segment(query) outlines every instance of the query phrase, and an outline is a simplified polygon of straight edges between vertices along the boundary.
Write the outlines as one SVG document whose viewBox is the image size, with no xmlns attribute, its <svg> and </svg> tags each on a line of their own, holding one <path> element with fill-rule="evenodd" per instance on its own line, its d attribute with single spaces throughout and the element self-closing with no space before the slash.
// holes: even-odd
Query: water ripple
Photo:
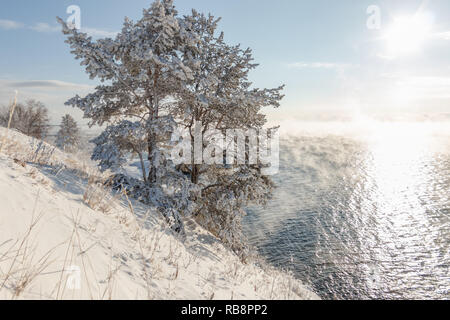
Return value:
<svg viewBox="0 0 450 320">
<path fill-rule="evenodd" d="M 413 138 L 409 136 L 367 140 L 336 136 L 291 138 L 282 143 L 280 174 L 274 178 L 278 185 L 274 200 L 264 209 L 249 208 L 245 223 L 249 240 L 270 263 L 292 270 L 298 277 L 311 285 L 321 297 L 331 299 L 448 299 L 450 295 L 450 152 L 448 136 L 443 141 L 426 135 Z"/>
</svg>

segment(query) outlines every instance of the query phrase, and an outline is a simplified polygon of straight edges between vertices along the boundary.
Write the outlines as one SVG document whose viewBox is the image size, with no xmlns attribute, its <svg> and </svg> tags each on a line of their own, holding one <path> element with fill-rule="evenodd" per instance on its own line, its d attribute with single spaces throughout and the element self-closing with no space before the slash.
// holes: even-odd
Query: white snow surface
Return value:
<svg viewBox="0 0 450 320">
<path fill-rule="evenodd" d="M 0 299 L 191 299 L 195 300 L 212 299 L 318 299 L 318 296 L 289 274 L 256 262 L 243 263 L 214 237 L 191 220 L 186 222 L 187 240 L 183 242 L 171 233 L 156 210 L 121 196 L 116 196 L 93 181 L 100 180 L 101 175 L 89 161 L 82 161 L 80 155 L 67 155 L 44 142 L 37 153 L 40 142 L 12 130 L 0 128 L 0 147 L 5 139 L 0 154 Z"/>
</svg>

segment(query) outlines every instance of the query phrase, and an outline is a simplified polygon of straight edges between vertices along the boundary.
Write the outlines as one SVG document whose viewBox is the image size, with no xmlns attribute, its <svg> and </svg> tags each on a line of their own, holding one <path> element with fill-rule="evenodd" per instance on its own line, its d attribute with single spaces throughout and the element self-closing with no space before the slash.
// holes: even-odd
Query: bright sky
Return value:
<svg viewBox="0 0 450 320">
<path fill-rule="evenodd" d="M 181 13 L 188 13 L 191 8 L 222 17 L 221 27 L 230 43 L 240 43 L 253 49 L 256 61 L 262 65 L 250 75 L 256 87 L 271 87 L 286 84 L 285 97 L 280 112 L 270 114 L 273 119 L 289 119 L 306 117 L 305 113 L 312 111 L 324 118 L 341 114 L 399 113 L 413 111 L 424 113 L 450 113 L 450 0 L 425 0 L 357 0 L 281 0 L 277 1 L 261 0 L 179 0 L 174 3 Z M 78 5 L 81 9 L 81 26 L 95 36 L 106 36 L 120 30 L 124 17 L 139 18 L 143 8 L 150 6 L 151 0 L 119 0 L 42 0 L 38 1 L 20 0 L 0 1 L 0 104 L 6 104 L 14 94 L 14 90 L 19 90 L 19 99 L 35 98 L 44 102 L 50 109 L 55 124 L 66 111 L 78 116 L 77 112 L 63 105 L 64 101 L 76 94 L 87 94 L 95 83 L 90 80 L 70 53 L 56 22 L 56 16 L 67 19 L 66 9 L 70 5 Z M 366 24 L 377 27 L 377 9 L 380 13 L 380 29 L 369 29 Z M 375 11 L 367 12 L 370 5 L 377 6 Z"/>
</svg>

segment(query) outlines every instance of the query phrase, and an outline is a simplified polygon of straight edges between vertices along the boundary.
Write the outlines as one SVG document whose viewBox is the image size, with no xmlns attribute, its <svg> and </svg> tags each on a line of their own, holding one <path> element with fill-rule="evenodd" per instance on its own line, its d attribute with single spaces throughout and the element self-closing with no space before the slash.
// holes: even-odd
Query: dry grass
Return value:
<svg viewBox="0 0 450 320">
<path fill-rule="evenodd" d="M 11 126 L 11 122 L 14 114 L 17 103 L 17 97 L 18 93 L 16 90 L 14 101 L 10 109 L 8 125 L 7 124 L 7 129 L 8 129 L 5 134 L 0 145 L 0 152 L 2 151 L 3 147 L 5 144 L 8 137 L 9 130 Z"/>
<path fill-rule="evenodd" d="M 268 299 L 292 299 L 301 295 L 303 289 L 297 280 L 290 275 L 270 267 L 259 261 L 242 264 L 237 256 L 232 254 L 218 242 L 208 245 L 202 245 L 195 241 L 191 244 L 182 242 L 173 235 L 164 220 L 155 218 L 152 226 L 144 226 L 146 213 L 139 215 L 126 193 L 113 195 L 104 185 L 105 178 L 86 161 L 78 161 L 63 155 L 58 151 L 47 145 L 22 145 L 13 139 L 7 139 L 3 151 L 17 164 L 18 168 L 28 170 L 27 175 L 34 179 L 39 186 L 50 187 L 46 180 L 41 178 L 41 166 L 46 165 L 52 168 L 51 173 L 56 177 L 65 173 L 77 177 L 84 189 L 79 195 L 88 207 L 109 217 L 125 235 L 130 244 L 126 252 L 121 249 L 114 250 L 112 245 L 105 245 L 104 234 L 99 233 L 95 225 L 88 225 L 82 222 L 82 218 L 89 220 L 89 216 L 80 213 L 72 216 L 72 230 L 68 229 L 67 240 L 38 257 L 36 253 L 37 243 L 34 239 L 38 238 L 39 234 L 35 234 L 36 226 L 42 219 L 42 214 L 37 215 L 33 212 L 30 226 L 24 236 L 17 240 L 10 239 L 0 244 L 0 292 L 7 291 L 13 300 L 30 295 L 29 289 L 35 280 L 47 274 L 50 267 L 54 265 L 55 251 L 62 246 L 58 256 L 62 269 L 52 272 L 57 274 L 53 289 L 40 298 L 49 299 L 63 299 L 74 298 L 75 292 L 67 292 L 68 266 L 79 265 L 82 272 L 82 285 L 85 289 L 83 297 L 94 299 L 114 299 L 118 297 L 117 289 L 126 275 L 123 269 L 139 282 L 136 297 L 151 299 L 178 298 L 180 286 L 188 281 L 196 284 L 197 288 L 201 288 L 201 298 L 206 299 L 242 299 L 242 284 L 246 284 L 257 297 Z M 100 265 L 94 264 L 91 248 L 98 244 L 91 239 L 102 237 L 104 251 L 108 254 L 109 248 L 109 260 Z M 125 256 L 132 261 L 128 264 L 121 264 L 120 256 Z M 190 228 L 194 229 L 199 226 L 194 222 Z M 208 258 L 207 251 L 211 252 L 212 258 Z M 140 211 L 143 206 L 138 203 Z M 92 213 L 91 209 L 84 212 Z M 192 231 L 190 236 L 196 236 Z"/>
<path fill-rule="evenodd" d="M 104 186 L 104 184 L 99 181 L 96 178 L 90 177 L 85 192 L 83 195 L 83 202 L 87 205 L 94 210 L 97 210 L 105 214 L 110 214 L 115 208 L 114 204 L 116 203 L 114 197 L 111 196 Z"/>
<path fill-rule="evenodd" d="M 124 195 L 129 207 L 127 214 L 131 221 L 127 229 L 136 245 L 136 252 L 125 252 L 126 257 L 139 253 L 139 259 L 135 256 L 134 260 L 141 269 L 140 275 L 146 299 L 162 298 L 162 292 L 166 298 L 177 297 L 178 280 L 186 281 L 186 276 L 192 280 L 195 276 L 198 288 L 203 288 L 203 299 L 224 298 L 223 292 L 219 297 L 216 293 L 218 287 L 229 286 L 229 292 L 225 299 L 242 299 L 241 284 L 247 282 L 262 299 L 292 299 L 301 294 L 302 289 L 293 277 L 268 266 L 243 265 L 238 258 L 226 253 L 226 249 L 218 253 L 221 261 L 215 265 L 205 264 L 204 257 L 199 257 L 198 253 L 186 248 L 178 239 L 174 238 L 163 228 L 149 232 L 137 221 L 132 202 Z M 73 227 L 69 238 L 57 247 L 63 246 L 63 265 L 52 293 L 45 296 L 46 299 L 69 299 L 71 294 L 66 292 L 67 275 L 66 268 L 71 265 L 81 265 L 82 285 L 86 290 L 88 298 L 97 300 L 116 299 L 116 289 L 120 282 L 117 277 L 122 269 L 118 254 L 111 248 L 109 265 L 101 266 L 94 264 L 90 252 L 93 245 L 86 242 L 88 230 L 81 220 L 81 214 L 72 216 Z M 9 245 L 8 249 L 0 257 L 0 263 L 8 261 L 9 266 L 0 276 L 1 281 L 0 292 L 5 288 L 11 292 L 10 299 L 16 299 L 28 294 L 27 290 L 35 279 L 45 274 L 54 261 L 53 257 L 56 247 L 50 250 L 39 258 L 35 259 L 35 248 L 32 244 L 32 232 L 42 219 L 42 214 L 34 215 L 27 232 L 20 241 L 6 241 L 0 245 L 0 250 Z M 155 283 L 167 283 L 164 292 L 154 290 Z M 99 268 L 105 271 L 104 281 L 97 278 Z M 136 297 L 142 298 L 142 294 Z"/>
<path fill-rule="evenodd" d="M 0 258 L 0 263 L 6 266 L 5 272 L 0 268 L 0 291 L 7 288 L 12 294 L 11 298 L 16 299 L 30 286 L 35 279 L 46 271 L 52 264 L 55 260 L 51 260 L 52 255 L 61 244 L 51 248 L 40 257 L 36 259 L 36 245 L 31 243 L 34 230 L 43 217 L 43 213 L 36 215 L 36 209 L 39 197 L 38 192 L 36 199 L 30 224 L 25 234 L 19 239 L 14 242 L 13 245 L 4 251 Z"/>
</svg>

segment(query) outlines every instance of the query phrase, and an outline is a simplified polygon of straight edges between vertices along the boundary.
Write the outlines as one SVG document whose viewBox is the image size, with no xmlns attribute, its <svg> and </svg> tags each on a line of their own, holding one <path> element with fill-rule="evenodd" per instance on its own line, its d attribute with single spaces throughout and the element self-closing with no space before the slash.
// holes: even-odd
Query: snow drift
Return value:
<svg viewBox="0 0 450 320">
<path fill-rule="evenodd" d="M 183 242 L 172 233 L 156 210 L 105 189 L 100 182 L 104 178 L 90 162 L 62 152 L 51 145 L 10 130 L 0 128 L 0 142 L 6 137 L 0 153 L 0 299 L 318 299 L 318 297 L 290 275 L 266 266 L 262 262 L 241 263 L 237 256 L 227 249 L 214 237 L 191 220 L 186 221 L 187 240 Z"/>
</svg>

